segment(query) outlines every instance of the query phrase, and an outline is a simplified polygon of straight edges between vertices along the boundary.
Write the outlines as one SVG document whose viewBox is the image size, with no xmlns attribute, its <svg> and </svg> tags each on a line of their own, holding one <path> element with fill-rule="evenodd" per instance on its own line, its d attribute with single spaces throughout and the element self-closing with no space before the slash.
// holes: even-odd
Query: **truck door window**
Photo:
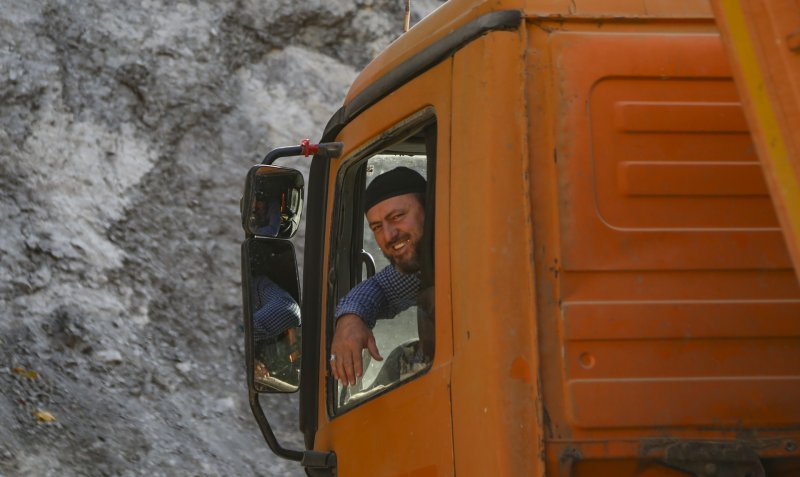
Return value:
<svg viewBox="0 0 800 477">
<path fill-rule="evenodd" d="M 404 134 L 399 141 L 380 147 L 344 170 L 342 196 L 351 198 L 348 204 L 343 204 L 342 214 L 352 216 L 339 221 L 348 231 L 339 235 L 350 244 L 339 243 L 337 248 L 349 254 L 349 265 L 337 273 L 338 295 L 344 298 L 340 304 L 357 299 L 361 290 L 378 293 L 380 300 L 369 299 L 370 311 L 374 318 L 362 317 L 370 326 L 383 361 L 373 360 L 367 350 L 362 351 L 363 375 L 352 387 L 330 380 L 334 412 L 341 412 L 419 375 L 430 367 L 434 346 L 433 281 L 434 167 L 436 128 L 429 120 L 426 125 Z M 404 177 L 420 178 L 421 190 L 410 195 L 402 194 L 408 200 L 420 201 L 423 213 L 411 219 L 396 214 L 386 206 L 390 199 L 379 200 L 368 211 L 368 221 L 364 213 L 366 201 L 384 195 L 374 193 L 381 180 L 376 183 L 370 196 L 366 192 L 375 179 L 398 168 L 409 168 L 420 176 L 403 169 Z M 397 172 L 392 172 L 382 180 L 396 184 Z M 412 245 L 413 251 L 396 253 L 392 250 L 401 250 Z M 385 255 L 379 243 L 391 251 Z M 348 194 L 348 183 L 353 190 Z M 343 290 L 345 283 L 351 287 Z"/>
</svg>

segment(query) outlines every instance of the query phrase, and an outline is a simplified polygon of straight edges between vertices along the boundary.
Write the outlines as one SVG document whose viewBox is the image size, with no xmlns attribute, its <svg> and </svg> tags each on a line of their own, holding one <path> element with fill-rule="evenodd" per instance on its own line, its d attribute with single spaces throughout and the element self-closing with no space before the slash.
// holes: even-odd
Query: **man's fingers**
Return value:
<svg viewBox="0 0 800 477">
<path fill-rule="evenodd" d="M 337 380 L 339 379 L 338 365 L 336 361 L 337 360 L 333 360 L 331 361 L 330 362 L 330 366 L 333 377 Z M 336 355 L 331 355 L 334 356 Z"/>
<path fill-rule="evenodd" d="M 380 354 L 374 336 L 371 332 L 367 342 L 367 348 L 371 356 L 375 359 L 379 361 L 383 361 L 383 357 Z"/>
<path fill-rule="evenodd" d="M 358 348 L 352 351 L 350 349 L 339 347 L 336 351 L 332 350 L 332 354 L 336 358 L 330 362 L 332 374 L 334 378 L 342 382 L 343 385 L 354 384 L 356 376 L 354 356 L 358 356 L 359 365 L 360 367 L 360 349 Z"/>
<path fill-rule="evenodd" d="M 331 367 L 334 378 L 341 381 L 343 385 L 346 385 L 348 380 L 346 372 L 346 366 L 345 364 L 349 355 L 349 352 L 342 350 L 340 350 L 335 353 L 331 353 L 337 358 L 331 362 Z"/>
<path fill-rule="evenodd" d="M 329 363 L 331 371 L 333 377 L 338 380 L 340 378 L 339 367 L 339 363 L 336 361 L 339 359 L 338 354 L 340 351 L 335 339 L 331 347 L 329 359 Z"/>
<path fill-rule="evenodd" d="M 336 379 L 340 380 L 344 386 L 346 383 L 347 379 L 344 366 L 344 353 L 340 353 L 337 357 L 335 364 L 336 371 L 335 375 Z"/>
<path fill-rule="evenodd" d="M 353 354 L 353 367 L 354 375 L 356 379 L 362 376 L 363 367 L 362 360 L 362 355 L 359 349 L 359 352 Z M 354 380 L 351 384 L 355 384 Z"/>
<path fill-rule="evenodd" d="M 342 368 L 340 370 L 343 384 L 355 384 L 355 374 L 353 368 L 353 354 L 348 351 L 343 353 L 341 364 Z M 340 359 L 337 355 L 337 361 Z"/>
</svg>

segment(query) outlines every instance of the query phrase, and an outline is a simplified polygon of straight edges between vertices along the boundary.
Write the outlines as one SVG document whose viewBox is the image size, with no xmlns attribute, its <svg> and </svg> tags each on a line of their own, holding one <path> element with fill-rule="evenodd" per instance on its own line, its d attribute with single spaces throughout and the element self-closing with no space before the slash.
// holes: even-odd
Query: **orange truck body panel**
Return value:
<svg viewBox="0 0 800 477">
<path fill-rule="evenodd" d="M 797 458 L 800 426 L 800 291 L 770 192 L 775 187 L 764 178 L 724 48 L 707 1 L 503 1 L 451 0 L 400 38 L 362 72 L 348 94 L 345 105 L 418 52 L 465 24 L 493 11 L 519 10 L 523 18 L 518 29 L 481 35 L 370 106 L 344 126 L 336 138 L 345 144 L 343 157 L 331 161 L 327 217 L 332 218 L 337 169 L 390 126 L 425 108 L 434 108 L 438 126 L 436 174 L 436 355 L 429 373 L 336 417 L 326 410 L 326 376 L 320 375 L 315 449 L 336 451 L 339 476 L 584 476 L 675 476 L 686 475 L 661 464 L 670 445 L 685 441 L 744 443 L 766 459 Z M 326 370 L 326 339 L 323 332 L 319 367 Z M 333 252 L 326 245 L 325 264 Z M 332 219 L 324 234 L 331 236 Z"/>
</svg>

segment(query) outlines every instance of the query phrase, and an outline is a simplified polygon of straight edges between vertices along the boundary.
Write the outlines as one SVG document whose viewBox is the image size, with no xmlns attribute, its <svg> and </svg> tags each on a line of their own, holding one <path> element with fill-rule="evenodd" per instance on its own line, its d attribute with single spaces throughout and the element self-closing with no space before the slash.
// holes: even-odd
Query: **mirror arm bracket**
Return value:
<svg viewBox="0 0 800 477">
<path fill-rule="evenodd" d="M 339 142 L 333 142 L 314 144 L 310 143 L 309 139 L 304 139 L 299 146 L 294 146 L 280 147 L 270 151 L 264 158 L 261 163 L 265 165 L 272 165 L 277 158 L 302 155 L 307 157 L 311 155 L 319 156 L 325 158 L 335 158 L 341 155 L 343 148 L 343 143 Z"/>
<path fill-rule="evenodd" d="M 267 442 L 272 452 L 281 457 L 286 459 L 300 462 L 302 466 L 308 470 L 309 475 L 317 477 L 332 477 L 336 475 L 335 470 L 337 466 L 337 461 L 336 454 L 330 451 L 324 452 L 309 450 L 301 451 L 283 448 L 278 442 L 264 413 L 259 401 L 258 394 L 254 392 L 249 393 L 251 410 L 252 410 L 263 436 Z"/>
<path fill-rule="evenodd" d="M 320 471 L 336 469 L 337 463 L 336 455 L 333 451 L 324 452 L 308 450 L 303 453 L 303 457 L 301 461 L 302 465 L 317 475 L 326 475 L 321 472 Z M 329 473 L 328 475 L 336 475 L 333 473 Z M 313 472 L 314 469 L 318 472 Z"/>
<path fill-rule="evenodd" d="M 298 461 L 302 461 L 305 453 L 301 451 L 283 448 L 277 440 L 259 402 L 258 394 L 250 390 L 249 395 L 250 406 L 256 420 L 264 438 L 270 448 L 276 455 L 289 460 Z"/>
</svg>

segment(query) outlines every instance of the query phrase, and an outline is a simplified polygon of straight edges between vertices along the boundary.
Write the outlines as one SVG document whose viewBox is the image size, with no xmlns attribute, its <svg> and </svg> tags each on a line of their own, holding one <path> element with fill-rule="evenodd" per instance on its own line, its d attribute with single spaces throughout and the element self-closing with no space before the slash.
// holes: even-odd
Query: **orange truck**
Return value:
<svg viewBox="0 0 800 477">
<path fill-rule="evenodd" d="M 322 134 L 322 142 L 275 149 L 248 173 L 243 199 L 242 272 L 250 407 L 269 446 L 277 455 L 300 462 L 310 476 L 538 476 L 751 477 L 800 475 L 800 291 L 792 257 L 798 258 L 797 134 L 783 112 L 798 96 L 796 50 L 771 67 L 775 55 L 761 48 L 747 57 L 747 35 L 765 36 L 746 21 L 786 19 L 796 1 L 752 2 L 683 0 L 450 0 L 395 41 L 360 74 Z M 374 177 L 399 165 L 417 170 L 427 181 L 417 303 L 391 319 L 379 320 L 372 331 L 384 360 L 365 358 L 364 372 L 354 385 L 343 386 L 332 378 L 329 357 L 337 304 L 355 286 L 387 266 L 364 218 L 364 190 Z M 282 447 L 259 400 L 260 394 L 298 391 L 305 450 Z M 272 164 L 279 157 L 312 155 L 308 184 L 297 170 Z M 292 238 L 302 212 L 306 219 L 302 287 Z M 294 310 L 280 328 L 271 321 L 283 308 L 269 305 L 270 289 Z M 773 16 L 746 10 L 762 3 L 787 7 Z"/>
</svg>

